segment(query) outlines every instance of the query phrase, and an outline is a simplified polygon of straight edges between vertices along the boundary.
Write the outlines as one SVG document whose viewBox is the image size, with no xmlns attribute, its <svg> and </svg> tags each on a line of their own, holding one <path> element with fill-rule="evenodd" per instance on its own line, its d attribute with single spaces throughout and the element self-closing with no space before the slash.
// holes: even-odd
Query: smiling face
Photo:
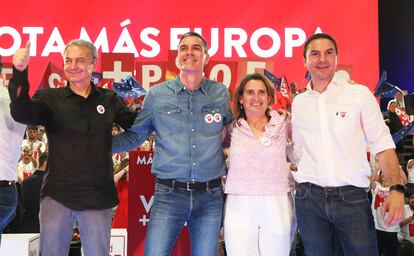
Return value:
<svg viewBox="0 0 414 256">
<path fill-rule="evenodd" d="M 177 64 L 181 72 L 203 72 L 204 67 L 208 62 L 209 57 L 208 56 L 207 49 L 205 49 L 202 41 L 200 37 L 194 36 L 188 36 L 183 38 L 180 43 L 178 47 Z"/>
<path fill-rule="evenodd" d="M 89 86 L 90 84 L 92 73 L 95 67 L 95 63 L 93 63 L 92 58 L 90 51 L 87 46 L 82 46 L 72 45 L 65 50 L 64 57 L 64 72 L 66 77 L 70 82 L 70 83 L 74 84 L 78 86 Z"/>
<path fill-rule="evenodd" d="M 250 117 L 261 117 L 266 115 L 266 111 L 268 107 L 270 102 L 268 93 L 265 85 L 263 81 L 259 80 L 251 80 L 247 82 L 242 95 L 239 96 L 239 102 L 243 107 L 246 114 L 247 119 Z"/>
<path fill-rule="evenodd" d="M 307 48 L 304 61 L 304 65 L 312 75 L 312 81 L 316 83 L 320 83 L 321 82 L 325 83 L 330 82 L 334 75 L 338 62 L 338 58 L 334 43 L 330 40 L 325 38 L 319 38 L 321 39 L 316 39 L 310 42 Z"/>
<path fill-rule="evenodd" d="M 392 101 L 394 102 L 390 102 L 388 108 L 389 111 L 395 113 L 396 111 L 397 106 L 398 106 L 396 102 Z"/>
</svg>

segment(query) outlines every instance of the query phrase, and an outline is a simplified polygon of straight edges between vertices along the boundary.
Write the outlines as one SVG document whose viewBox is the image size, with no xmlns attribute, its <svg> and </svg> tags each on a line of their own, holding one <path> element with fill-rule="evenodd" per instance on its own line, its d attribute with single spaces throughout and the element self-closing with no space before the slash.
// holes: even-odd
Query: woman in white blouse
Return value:
<svg viewBox="0 0 414 256">
<path fill-rule="evenodd" d="M 228 153 L 228 174 L 226 180 L 225 191 L 227 195 L 224 222 L 224 234 L 226 247 L 228 255 L 247 256 L 262 255 L 289 255 L 291 244 L 296 228 L 295 214 L 292 197 L 293 183 L 286 154 L 290 131 L 290 122 L 285 115 L 271 110 L 271 106 L 275 103 L 275 89 L 265 77 L 260 74 L 256 73 L 245 76 L 233 93 L 233 123 L 226 127 L 224 134 L 224 146 L 229 146 Z"/>
</svg>

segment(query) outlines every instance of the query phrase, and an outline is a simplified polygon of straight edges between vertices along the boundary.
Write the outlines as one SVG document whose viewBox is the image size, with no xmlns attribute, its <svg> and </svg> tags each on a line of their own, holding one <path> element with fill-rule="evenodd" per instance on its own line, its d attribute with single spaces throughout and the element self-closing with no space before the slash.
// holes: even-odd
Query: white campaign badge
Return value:
<svg viewBox="0 0 414 256">
<path fill-rule="evenodd" d="M 264 146 L 268 146 L 271 145 L 271 140 L 270 139 L 266 137 L 262 137 L 260 140 L 261 142 Z"/>
<path fill-rule="evenodd" d="M 210 124 L 211 123 L 214 121 L 214 118 L 212 114 L 206 114 L 204 120 L 205 118 L 205 122 Z"/>
<path fill-rule="evenodd" d="M 97 111 L 99 114 L 103 114 L 105 111 L 105 110 L 104 106 L 100 105 L 97 106 Z"/>
<path fill-rule="evenodd" d="M 222 121 L 222 117 L 220 113 L 216 113 L 215 115 L 214 113 L 214 121 L 218 123 Z"/>
</svg>

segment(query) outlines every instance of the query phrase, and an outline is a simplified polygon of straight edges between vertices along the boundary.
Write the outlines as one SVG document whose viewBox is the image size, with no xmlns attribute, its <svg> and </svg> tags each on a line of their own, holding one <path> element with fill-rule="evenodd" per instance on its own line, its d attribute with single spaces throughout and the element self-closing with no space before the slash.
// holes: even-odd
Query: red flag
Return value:
<svg viewBox="0 0 414 256">
<path fill-rule="evenodd" d="M 285 75 L 282 77 L 281 84 L 280 92 L 282 96 L 283 97 L 290 99 L 289 88 L 288 88 L 286 76 Z"/>
<path fill-rule="evenodd" d="M 410 123 L 413 121 L 413 116 L 409 116 L 405 111 L 403 108 L 396 107 L 395 112 L 399 118 L 403 126 L 405 127 Z"/>
<path fill-rule="evenodd" d="M 41 82 L 39 88 L 57 88 L 65 86 L 66 83 L 64 74 L 63 70 L 57 67 L 57 66 L 50 62 L 48 62 L 44 71 Z"/>
<path fill-rule="evenodd" d="M 288 84 L 288 82 L 285 75 L 283 75 L 281 82 L 280 90 L 280 94 L 277 94 L 277 105 L 281 107 L 282 109 L 286 110 L 290 110 L 291 104 L 292 104 L 292 100 L 290 96 L 290 92 Z"/>
</svg>

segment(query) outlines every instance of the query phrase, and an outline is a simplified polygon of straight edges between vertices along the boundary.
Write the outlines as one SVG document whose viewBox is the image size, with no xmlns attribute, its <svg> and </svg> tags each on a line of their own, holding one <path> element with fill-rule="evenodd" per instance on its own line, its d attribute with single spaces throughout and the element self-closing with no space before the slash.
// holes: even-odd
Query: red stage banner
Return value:
<svg viewBox="0 0 414 256">
<path fill-rule="evenodd" d="M 151 169 L 153 157 L 153 152 L 149 151 L 131 151 L 129 154 L 130 163 L 129 168 L 129 189 L 128 198 L 129 202 L 128 213 L 128 255 L 135 256 L 139 256 L 143 255 L 144 249 L 145 236 L 150 216 L 150 211 L 153 201 L 153 197 L 155 182 L 155 178 L 151 173 Z M 190 255 L 190 249 L 189 236 L 187 228 L 183 228 L 172 256 Z"/>
<path fill-rule="evenodd" d="M 129 189 L 128 198 L 129 202 L 128 209 L 128 255 L 142 255 L 144 244 L 146 231 L 150 216 L 149 213 L 152 205 L 155 180 L 154 176 L 150 173 L 151 169 L 153 154 L 152 152 L 141 152 L 133 151 L 129 153 Z"/>
</svg>

